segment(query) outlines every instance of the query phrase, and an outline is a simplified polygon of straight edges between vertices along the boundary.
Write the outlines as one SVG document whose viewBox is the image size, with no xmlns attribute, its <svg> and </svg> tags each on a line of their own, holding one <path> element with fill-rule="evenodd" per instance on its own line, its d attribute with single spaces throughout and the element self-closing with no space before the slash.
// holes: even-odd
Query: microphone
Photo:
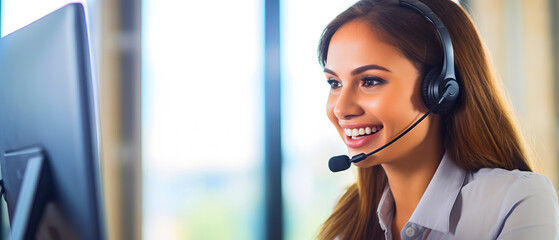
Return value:
<svg viewBox="0 0 559 240">
<path fill-rule="evenodd" d="M 450 84 L 446 88 L 445 92 L 438 102 L 429 109 L 424 115 L 408 128 L 403 132 L 389 142 L 375 150 L 367 154 L 363 153 L 354 156 L 350 159 L 347 155 L 341 155 L 330 158 L 328 165 L 330 170 L 333 172 L 337 172 L 347 170 L 351 165 L 351 163 L 356 163 L 366 159 L 368 157 L 387 147 L 402 137 L 410 131 L 429 115 L 431 112 L 436 110 L 445 99 L 449 96 L 455 95 L 457 92 L 457 86 Z"/>
</svg>

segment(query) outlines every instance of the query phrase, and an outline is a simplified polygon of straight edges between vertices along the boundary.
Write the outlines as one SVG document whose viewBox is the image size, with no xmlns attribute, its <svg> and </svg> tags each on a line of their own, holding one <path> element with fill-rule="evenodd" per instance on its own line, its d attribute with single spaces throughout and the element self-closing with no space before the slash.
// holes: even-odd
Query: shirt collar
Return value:
<svg viewBox="0 0 559 240">
<path fill-rule="evenodd" d="M 409 221 L 437 231 L 445 233 L 449 232 L 450 217 L 452 209 L 463 185 L 466 174 L 466 171 L 457 166 L 451 154 L 447 151 L 444 155 L 434 175 Z"/>
<path fill-rule="evenodd" d="M 394 209 L 394 201 L 393 196 L 388 185 L 387 185 L 384 191 L 378 206 L 377 209 L 377 214 L 379 219 L 379 223 L 382 230 L 386 231 L 388 226 L 389 227 L 390 227 L 392 222 L 394 212 L 393 207 Z"/>
<path fill-rule="evenodd" d="M 460 192 L 466 175 L 466 171 L 458 167 L 448 150 L 444 155 L 434 175 L 409 221 L 433 230 L 445 233 L 449 232 L 450 216 L 453 207 L 458 195 Z M 388 185 L 382 195 L 377 211 L 381 228 L 386 231 L 387 226 L 391 226 L 393 215 L 393 209 L 394 199 Z"/>
</svg>

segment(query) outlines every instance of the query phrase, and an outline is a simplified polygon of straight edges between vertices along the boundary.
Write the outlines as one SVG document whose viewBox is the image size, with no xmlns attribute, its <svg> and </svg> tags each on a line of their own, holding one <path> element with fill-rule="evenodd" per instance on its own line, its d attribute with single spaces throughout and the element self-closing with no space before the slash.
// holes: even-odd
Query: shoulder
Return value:
<svg viewBox="0 0 559 240">
<path fill-rule="evenodd" d="M 557 201 L 557 195 L 552 183 L 547 177 L 533 172 L 514 170 L 508 170 L 496 168 L 484 168 L 470 174 L 465 181 L 464 188 L 484 188 L 497 194 L 501 194 L 505 199 L 518 200 L 531 196 L 538 195 L 542 195 L 547 196 Z"/>
<path fill-rule="evenodd" d="M 477 171 L 469 173 L 466 177 L 461 194 L 468 195 L 473 195 L 474 198 L 479 197 L 487 197 L 491 196 L 490 202 L 497 205 L 502 208 L 512 207 L 518 203 L 526 200 L 530 198 L 539 198 L 547 200 L 549 204 L 557 204 L 558 201 L 556 192 L 550 180 L 546 177 L 537 173 L 517 170 L 493 169 L 485 168 Z M 529 201 L 528 204 L 536 201 Z"/>
<path fill-rule="evenodd" d="M 559 228 L 559 207 L 557 195 L 552 183 L 547 177 L 536 173 L 516 170 L 511 171 L 503 169 L 482 169 L 471 173 L 466 177 L 462 193 L 466 201 L 470 201 L 470 204 L 466 203 L 464 204 L 476 208 L 472 205 L 483 206 L 483 212 L 477 213 L 490 216 L 496 224 L 494 230 L 494 234 L 500 238 L 506 239 L 510 237 L 514 239 L 519 236 L 535 239 L 543 237 L 539 239 L 548 239 L 549 236 L 557 237 Z"/>
</svg>

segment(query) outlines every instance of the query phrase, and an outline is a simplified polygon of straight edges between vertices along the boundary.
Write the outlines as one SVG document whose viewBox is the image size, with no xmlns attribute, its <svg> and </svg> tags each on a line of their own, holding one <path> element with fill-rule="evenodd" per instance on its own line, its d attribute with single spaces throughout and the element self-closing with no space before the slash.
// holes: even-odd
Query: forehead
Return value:
<svg viewBox="0 0 559 240">
<path fill-rule="evenodd" d="M 355 20 L 345 24 L 336 31 L 332 37 L 328 49 L 326 67 L 330 69 L 335 69 L 348 68 L 353 69 L 363 65 L 374 64 L 386 66 L 397 64 L 402 61 L 407 60 L 397 48 L 383 41 L 371 25 L 363 21 Z"/>
</svg>

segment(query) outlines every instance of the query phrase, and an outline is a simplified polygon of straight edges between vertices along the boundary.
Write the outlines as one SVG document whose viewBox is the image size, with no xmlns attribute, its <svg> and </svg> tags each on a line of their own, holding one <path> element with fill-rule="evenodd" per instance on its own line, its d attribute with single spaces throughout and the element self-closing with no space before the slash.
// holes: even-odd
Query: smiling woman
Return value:
<svg viewBox="0 0 559 240">
<path fill-rule="evenodd" d="M 319 235 L 319 239 L 441 239 L 446 238 L 473 239 L 493 239 L 522 238 L 550 239 L 559 237 L 559 210 L 556 193 L 549 179 L 531 171 L 525 145 L 490 68 L 478 34 L 469 17 L 461 7 L 451 1 L 429 0 L 402 0 L 398 1 L 362 0 L 339 15 L 326 27 L 319 45 L 319 55 L 330 89 L 327 105 L 328 117 L 345 143 L 350 155 L 374 151 L 411 127 L 416 127 L 384 150 L 355 163 L 358 168 L 357 182 L 349 187 L 324 225 Z M 416 125 L 422 117 L 426 116 L 424 121 Z"/>
</svg>

